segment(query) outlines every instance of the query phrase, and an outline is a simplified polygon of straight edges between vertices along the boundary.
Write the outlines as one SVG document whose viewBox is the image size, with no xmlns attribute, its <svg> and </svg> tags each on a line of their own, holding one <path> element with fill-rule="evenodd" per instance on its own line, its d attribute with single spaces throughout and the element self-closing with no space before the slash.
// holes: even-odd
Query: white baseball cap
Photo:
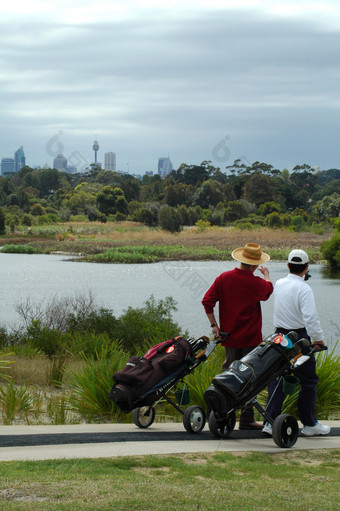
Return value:
<svg viewBox="0 0 340 511">
<path fill-rule="evenodd" d="M 299 249 L 294 249 L 289 253 L 288 258 L 288 263 L 293 264 L 305 264 L 309 262 L 308 254 L 303 250 Z"/>
</svg>

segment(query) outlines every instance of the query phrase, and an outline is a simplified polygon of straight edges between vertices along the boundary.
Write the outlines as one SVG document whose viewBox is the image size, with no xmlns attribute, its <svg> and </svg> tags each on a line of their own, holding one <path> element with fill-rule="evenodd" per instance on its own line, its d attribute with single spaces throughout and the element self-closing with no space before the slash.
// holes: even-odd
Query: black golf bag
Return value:
<svg viewBox="0 0 340 511">
<path fill-rule="evenodd" d="M 261 391 L 273 380 L 282 374 L 292 366 L 292 361 L 300 354 L 301 350 L 298 344 L 293 344 L 292 340 L 296 340 L 296 332 L 291 332 L 287 336 L 275 333 L 268 337 L 258 346 L 240 360 L 233 362 L 227 370 L 213 378 L 212 385 L 205 391 L 204 398 L 208 406 L 214 413 L 217 419 L 221 419 L 227 415 L 230 410 L 241 408 Z"/>
</svg>

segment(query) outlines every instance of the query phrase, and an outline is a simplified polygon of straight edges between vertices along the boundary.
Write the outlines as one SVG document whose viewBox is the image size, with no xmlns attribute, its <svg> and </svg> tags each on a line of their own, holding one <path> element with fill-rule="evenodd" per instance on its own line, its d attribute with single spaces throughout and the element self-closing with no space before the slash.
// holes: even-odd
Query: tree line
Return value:
<svg viewBox="0 0 340 511">
<path fill-rule="evenodd" d="M 204 161 L 199 165 L 182 164 L 164 179 L 157 175 L 150 176 L 146 175 L 140 180 L 130 175 L 124 175 L 94 167 L 81 174 L 69 174 L 53 169 L 33 169 L 27 166 L 11 176 L 0 176 L 0 233 L 5 234 L 6 228 L 13 232 L 18 224 L 29 225 L 75 220 L 99 221 L 103 222 L 128 220 L 140 222 L 149 226 L 160 226 L 171 231 L 177 231 L 188 225 L 237 225 L 246 228 L 256 225 L 266 225 L 270 227 L 287 227 L 298 230 L 305 226 L 333 221 L 340 215 L 340 169 L 317 171 L 306 164 L 295 166 L 291 172 L 286 169 L 280 170 L 267 163 L 255 162 L 247 166 L 240 160 L 235 160 L 224 172 L 209 161 Z"/>
</svg>

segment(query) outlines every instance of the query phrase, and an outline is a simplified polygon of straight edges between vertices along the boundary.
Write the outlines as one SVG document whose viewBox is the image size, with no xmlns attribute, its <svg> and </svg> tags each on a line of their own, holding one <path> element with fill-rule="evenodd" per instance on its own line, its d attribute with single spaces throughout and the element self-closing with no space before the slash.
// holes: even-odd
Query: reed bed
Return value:
<svg viewBox="0 0 340 511">
<path fill-rule="evenodd" d="M 250 230 L 245 230 L 234 227 L 209 227 L 203 230 L 194 227 L 186 228 L 175 234 L 156 228 L 151 228 L 132 222 L 110 222 L 103 224 L 96 222 L 74 222 L 65 224 L 56 224 L 32 228 L 29 235 L 24 230 L 11 237 L 7 236 L 3 238 L 3 243 L 27 245 L 43 253 L 58 252 L 81 255 L 100 254 L 113 247 L 128 246 L 176 246 L 194 249 L 207 248 L 230 252 L 236 247 L 242 246 L 249 242 L 261 243 L 262 249 L 269 252 L 274 260 L 282 252 L 286 253 L 294 247 L 302 247 L 313 252 L 315 260 L 320 259 L 319 247 L 323 241 L 330 239 L 332 233 L 317 234 L 308 231 L 296 232 L 283 229 L 273 229 L 262 227 Z M 185 259 L 189 255 L 185 253 Z"/>
</svg>

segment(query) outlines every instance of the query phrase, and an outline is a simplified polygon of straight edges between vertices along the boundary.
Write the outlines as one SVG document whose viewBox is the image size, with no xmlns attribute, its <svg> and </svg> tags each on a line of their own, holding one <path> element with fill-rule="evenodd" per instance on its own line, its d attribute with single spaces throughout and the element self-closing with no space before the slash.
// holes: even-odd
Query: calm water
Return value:
<svg viewBox="0 0 340 511">
<path fill-rule="evenodd" d="M 178 309 L 173 316 L 176 322 L 193 337 L 210 333 L 209 323 L 205 315 L 201 302 L 204 293 L 221 272 L 235 267 L 235 262 L 167 262 L 152 264 L 125 265 L 121 264 L 101 264 L 73 262 L 70 257 L 59 255 L 25 255 L 0 253 L 0 325 L 10 328 L 16 326 L 21 322 L 16 310 L 16 305 L 29 297 L 38 302 L 49 300 L 52 296 L 70 297 L 91 292 L 98 306 L 111 309 L 117 317 L 130 306 L 134 308 L 142 306 L 152 293 L 157 300 L 171 295 L 176 300 Z M 311 265 L 310 270 L 312 277 L 308 282 L 313 289 L 318 310 L 326 341 L 330 347 L 340 336 L 339 298 L 340 280 L 327 277 L 323 267 L 319 265 Z M 262 303 L 263 319 L 263 335 L 268 335 L 273 332 L 272 319 L 272 299 Z M 285 262 L 268 262 L 268 267 L 273 283 L 288 272 Z"/>
</svg>

